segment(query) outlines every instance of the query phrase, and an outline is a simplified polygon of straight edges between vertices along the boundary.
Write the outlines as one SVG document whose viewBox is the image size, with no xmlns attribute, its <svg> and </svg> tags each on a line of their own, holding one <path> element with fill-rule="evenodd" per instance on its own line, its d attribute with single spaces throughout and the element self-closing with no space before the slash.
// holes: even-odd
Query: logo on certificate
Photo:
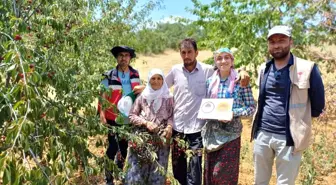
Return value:
<svg viewBox="0 0 336 185">
<path fill-rule="evenodd" d="M 216 108 L 217 108 L 218 111 L 230 111 L 229 107 L 230 109 L 230 105 L 226 102 L 220 102 L 222 103 L 218 103 Z"/>
<path fill-rule="evenodd" d="M 232 112 L 233 103 L 233 99 L 231 98 L 227 99 L 202 99 L 201 105 L 197 117 L 201 119 L 208 119 L 227 120 L 231 120 L 233 115 Z"/>
<path fill-rule="evenodd" d="M 201 108 L 204 113 L 209 113 L 213 111 L 215 107 L 213 103 L 209 101 L 210 102 L 205 102 L 202 106 Z"/>
</svg>

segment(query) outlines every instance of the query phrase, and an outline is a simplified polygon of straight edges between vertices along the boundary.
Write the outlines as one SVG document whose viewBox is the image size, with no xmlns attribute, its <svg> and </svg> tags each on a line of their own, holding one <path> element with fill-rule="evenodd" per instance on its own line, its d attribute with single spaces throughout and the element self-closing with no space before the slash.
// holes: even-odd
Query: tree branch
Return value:
<svg viewBox="0 0 336 185">
<path fill-rule="evenodd" d="M 16 144 L 16 142 L 21 132 L 23 125 L 24 122 L 26 121 L 28 113 L 30 110 L 30 101 L 28 98 L 27 105 L 27 109 L 23 119 L 21 123 L 20 122 L 20 127 L 14 140 L 13 144 L 11 148 L 12 151 L 13 149 Z"/>
<path fill-rule="evenodd" d="M 43 169 L 42 165 L 39 163 L 37 159 L 35 154 L 33 152 L 31 148 L 29 148 L 29 151 L 32 156 L 34 161 L 39 167 L 44 175 L 48 180 L 51 185 L 53 185 L 53 183 L 51 182 L 49 177 Z"/>
</svg>

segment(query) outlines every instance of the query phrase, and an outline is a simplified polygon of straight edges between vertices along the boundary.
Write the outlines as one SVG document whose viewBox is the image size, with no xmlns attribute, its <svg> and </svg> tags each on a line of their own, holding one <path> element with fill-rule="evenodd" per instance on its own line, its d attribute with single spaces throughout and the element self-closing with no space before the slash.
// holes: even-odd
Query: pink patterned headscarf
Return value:
<svg viewBox="0 0 336 185">
<path fill-rule="evenodd" d="M 229 77 L 228 78 L 229 82 L 229 86 L 228 90 L 230 94 L 233 92 L 235 84 L 236 76 L 237 78 L 238 74 L 234 68 L 234 57 L 231 51 L 227 48 L 221 48 L 214 52 L 214 62 L 216 62 L 216 56 L 221 53 L 227 53 L 231 55 L 232 59 L 232 66 Z M 219 70 L 217 69 L 214 73 L 210 78 L 209 88 L 207 94 L 210 95 L 210 98 L 217 98 L 218 91 L 220 80 Z"/>
</svg>

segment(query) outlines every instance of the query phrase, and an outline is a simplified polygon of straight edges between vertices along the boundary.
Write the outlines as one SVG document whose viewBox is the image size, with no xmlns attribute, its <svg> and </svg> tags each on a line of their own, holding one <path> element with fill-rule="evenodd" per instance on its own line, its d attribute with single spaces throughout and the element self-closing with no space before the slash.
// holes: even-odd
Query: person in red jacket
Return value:
<svg viewBox="0 0 336 185">
<path fill-rule="evenodd" d="M 118 102 L 122 97 L 131 93 L 138 94 L 145 88 L 140 85 L 140 79 L 138 71 L 131 67 L 130 64 L 131 59 L 136 58 L 135 50 L 127 46 L 116 46 L 111 49 L 111 52 L 117 61 L 117 66 L 103 74 L 104 78 L 102 83 L 106 89 L 110 90 L 108 94 L 106 90 L 102 95 L 102 98 L 113 104 L 107 108 L 103 108 L 101 101 L 98 105 L 98 110 L 100 117 L 101 122 L 110 126 L 118 126 L 116 119 L 118 116 L 117 106 Z M 114 160 L 118 152 L 118 156 L 116 162 L 119 168 L 122 169 L 124 165 L 124 160 L 127 155 L 128 141 L 124 139 L 113 133 L 109 133 L 108 138 L 109 144 L 107 149 L 106 154 L 110 159 Z M 108 185 L 113 185 L 113 179 L 111 171 L 106 170 L 106 181 Z"/>
</svg>

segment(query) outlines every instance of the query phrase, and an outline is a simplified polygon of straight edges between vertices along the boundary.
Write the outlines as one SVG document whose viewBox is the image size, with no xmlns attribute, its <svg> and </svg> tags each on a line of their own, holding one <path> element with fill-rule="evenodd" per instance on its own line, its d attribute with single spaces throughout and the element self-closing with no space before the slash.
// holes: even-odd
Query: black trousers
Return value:
<svg viewBox="0 0 336 185">
<path fill-rule="evenodd" d="M 128 141 L 119 137 L 118 136 L 118 135 L 109 133 L 111 134 L 108 135 L 108 147 L 106 153 L 109 159 L 114 160 L 119 168 L 122 170 L 124 165 L 125 160 L 127 155 Z M 112 184 L 113 184 L 113 177 L 111 171 L 107 170 L 106 171 L 106 182 Z M 107 120 L 108 124 L 109 124 L 112 126 L 117 126 L 117 125 L 114 121 L 110 120 Z M 121 152 L 119 154 L 116 158 L 116 156 L 119 151 Z"/>
<path fill-rule="evenodd" d="M 181 185 L 201 185 L 202 179 L 202 151 L 203 145 L 202 141 L 201 132 L 190 134 L 186 134 L 180 133 L 176 131 L 173 131 L 173 137 L 178 137 L 184 140 L 189 143 L 189 147 L 193 152 L 192 156 L 189 161 L 189 164 L 187 164 L 186 148 L 178 146 L 176 141 L 174 141 L 172 152 L 172 156 L 173 170 L 174 178 L 178 180 Z"/>
</svg>

